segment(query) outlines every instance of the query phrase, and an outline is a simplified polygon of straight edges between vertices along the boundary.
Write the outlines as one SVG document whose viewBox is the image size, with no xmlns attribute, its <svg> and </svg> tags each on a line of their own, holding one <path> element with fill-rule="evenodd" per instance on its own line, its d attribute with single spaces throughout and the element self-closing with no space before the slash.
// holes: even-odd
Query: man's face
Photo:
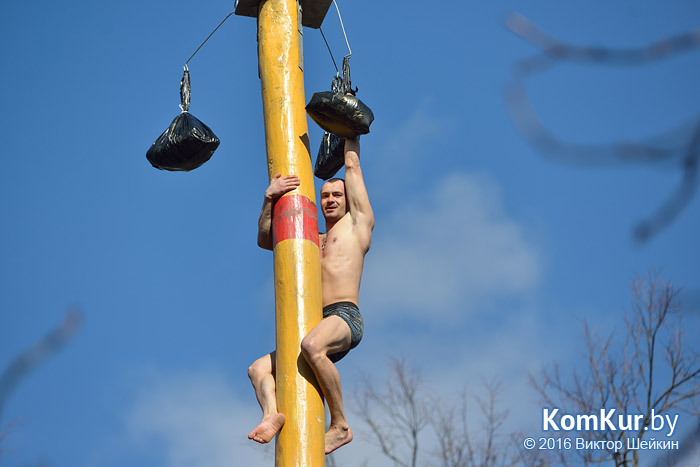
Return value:
<svg viewBox="0 0 700 467">
<path fill-rule="evenodd" d="M 325 219 L 327 220 L 338 220 L 344 216 L 346 212 L 346 203 L 344 183 L 339 180 L 332 182 L 327 182 L 322 186 L 321 193 L 321 209 Z"/>
</svg>

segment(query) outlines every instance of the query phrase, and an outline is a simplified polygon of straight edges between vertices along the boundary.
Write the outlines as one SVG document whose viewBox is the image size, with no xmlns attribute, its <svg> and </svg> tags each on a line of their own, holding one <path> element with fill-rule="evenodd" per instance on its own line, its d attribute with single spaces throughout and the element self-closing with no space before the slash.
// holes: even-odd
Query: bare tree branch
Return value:
<svg viewBox="0 0 700 467">
<path fill-rule="evenodd" d="M 79 311 L 72 309 L 65 314 L 63 321 L 59 325 L 14 359 L 0 376 L 0 422 L 2 418 L 3 410 L 12 393 L 24 377 L 67 344 L 79 331 L 82 321 L 82 316 Z M 3 441 L 16 428 L 16 423 L 13 421 L 3 427 L 0 424 L 0 446 Z M 45 467 L 49 465 L 48 460 L 42 458 L 32 467 Z M 0 448 L 0 459 L 4 451 Z"/>
<path fill-rule="evenodd" d="M 525 79 L 564 62 L 571 62 L 595 65 L 642 66 L 685 52 L 700 49 L 700 29 L 661 40 L 640 48 L 621 50 L 597 47 L 583 47 L 565 43 L 547 34 L 521 15 L 511 14 L 506 19 L 506 26 L 513 32 L 541 50 L 540 54 L 518 61 L 513 68 L 513 74 L 505 89 L 506 100 L 512 120 L 519 133 L 538 151 L 561 162 L 580 165 L 598 165 L 618 163 L 647 165 L 674 164 L 683 175 L 677 190 L 651 215 L 634 228 L 635 239 L 646 241 L 671 224 L 693 197 L 697 188 L 700 153 L 700 117 L 683 126 L 689 129 L 675 129 L 672 135 L 660 135 L 649 140 L 636 142 L 622 141 L 611 144 L 583 144 L 566 142 L 556 137 L 540 120 L 532 106 L 525 85 Z"/>
<path fill-rule="evenodd" d="M 4 407 L 10 395 L 24 376 L 34 369 L 67 344 L 76 334 L 79 330 L 82 322 L 82 316 L 79 311 L 72 309 L 67 312 L 59 326 L 54 329 L 14 359 L 0 376 L 0 421 Z"/>
<path fill-rule="evenodd" d="M 397 466 L 406 467 L 417 467 L 419 447 L 418 436 L 428 423 L 426 399 L 422 392 L 421 381 L 417 372 L 409 367 L 404 359 L 393 359 L 390 364 L 392 379 L 387 381 L 383 391 L 377 392 L 375 385 L 369 378 L 363 377 L 359 394 L 355 397 L 359 407 L 356 413 L 370 429 L 372 442 L 378 444 L 384 455 Z M 409 456 L 402 455 L 403 449 L 408 448 Z M 402 441 L 401 445 L 397 445 L 397 440 Z"/>
<path fill-rule="evenodd" d="M 384 382 L 384 389 L 379 391 L 375 388 L 379 385 L 365 376 L 362 380 L 362 389 L 356 393 L 357 407 L 356 413 L 369 428 L 372 441 L 378 445 L 384 455 L 396 466 L 409 467 L 435 465 L 425 454 L 421 455 L 418 436 L 429 426 L 433 429 L 438 446 L 431 453 L 441 467 L 503 467 L 517 464 L 511 438 L 499 435 L 508 413 L 498 409 L 497 405 L 500 388 L 499 384 L 484 382 L 485 397 L 469 396 L 465 390 L 456 403 L 444 399 L 438 395 L 429 398 L 425 393 L 423 382 L 416 371 L 410 368 L 405 359 L 397 360 L 391 360 L 389 379 Z M 474 429 L 468 420 L 474 416 L 468 413 L 469 403 L 472 399 L 478 409 L 482 423 Z"/>
<path fill-rule="evenodd" d="M 683 310 L 677 300 L 679 292 L 672 284 L 663 281 L 653 271 L 645 278 L 636 278 L 632 285 L 634 300 L 631 308 L 625 311 L 626 336 L 622 340 L 613 333 L 602 339 L 584 321 L 584 330 L 587 373 L 581 374 L 573 369 L 570 380 L 563 377 L 558 366 L 544 372 L 537 378 L 531 375 L 530 381 L 540 394 L 544 402 L 567 413 L 590 414 L 602 408 L 614 406 L 619 412 L 640 414 L 643 418 L 637 430 L 628 429 L 600 431 L 592 430 L 580 431 L 576 434 L 588 440 L 620 440 L 631 437 L 641 439 L 645 436 L 653 413 L 657 414 L 671 410 L 684 411 L 696 417 L 700 416 L 697 400 L 700 395 L 700 353 L 686 344 L 683 332 Z M 639 450 L 630 449 L 625 442 L 623 450 L 579 451 L 578 455 L 585 464 L 598 464 L 612 460 L 616 466 L 639 466 Z"/>
</svg>

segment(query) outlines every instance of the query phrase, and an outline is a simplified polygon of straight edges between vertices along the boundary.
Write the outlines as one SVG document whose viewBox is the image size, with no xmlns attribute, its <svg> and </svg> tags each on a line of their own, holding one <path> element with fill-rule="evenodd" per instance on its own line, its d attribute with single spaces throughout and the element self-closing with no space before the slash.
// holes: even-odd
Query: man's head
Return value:
<svg viewBox="0 0 700 467">
<path fill-rule="evenodd" d="M 345 183 L 343 179 L 339 178 L 333 178 L 325 182 L 322 187 L 320 195 L 321 199 L 321 210 L 327 222 L 336 222 L 342 218 L 348 210 L 345 193 Z"/>
</svg>

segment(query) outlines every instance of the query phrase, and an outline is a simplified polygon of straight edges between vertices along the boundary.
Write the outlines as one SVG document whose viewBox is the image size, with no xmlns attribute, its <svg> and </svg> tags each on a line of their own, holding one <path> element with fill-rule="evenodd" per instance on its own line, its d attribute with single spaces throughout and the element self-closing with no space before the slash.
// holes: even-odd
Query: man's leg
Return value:
<svg viewBox="0 0 700 467">
<path fill-rule="evenodd" d="M 323 320 L 312 329 L 302 341 L 301 346 L 302 353 L 312 369 L 328 404 L 331 420 L 329 429 L 325 437 L 325 453 L 329 453 L 352 440 L 352 434 L 344 414 L 340 377 L 335 366 L 328 356 L 349 349 L 351 342 L 351 332 L 349 327 L 343 319 L 337 316 L 329 316 Z"/>
<path fill-rule="evenodd" d="M 277 411 L 276 391 L 275 382 L 275 370 L 276 353 L 273 352 L 257 360 L 249 367 L 248 372 L 249 377 L 254 387 L 257 399 L 263 411 L 263 417 L 261 423 L 249 433 L 248 438 L 256 441 L 260 443 L 266 443 L 270 441 L 284 424 L 285 420 L 285 416 Z"/>
</svg>

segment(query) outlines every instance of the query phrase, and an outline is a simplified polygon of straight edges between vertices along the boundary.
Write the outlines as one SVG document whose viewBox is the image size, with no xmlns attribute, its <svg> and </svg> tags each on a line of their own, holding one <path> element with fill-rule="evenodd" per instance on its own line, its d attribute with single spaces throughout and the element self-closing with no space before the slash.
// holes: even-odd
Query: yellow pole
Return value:
<svg viewBox="0 0 700 467">
<path fill-rule="evenodd" d="M 300 67 L 299 29 L 297 19 L 297 4 L 295 0 L 262 0 L 259 7 L 258 20 L 258 52 L 265 124 L 268 170 L 270 178 L 276 173 L 299 175 L 301 183 L 298 188 L 279 199 L 273 208 L 273 230 L 276 318 L 276 381 L 278 410 L 285 415 L 286 421 L 277 438 L 275 465 L 281 467 L 301 466 L 308 467 L 319 467 L 325 464 L 324 443 L 324 408 L 322 398 L 313 374 L 300 352 L 300 341 L 322 317 L 321 308 L 320 254 L 314 190 L 305 107 L 303 72 Z"/>
</svg>

